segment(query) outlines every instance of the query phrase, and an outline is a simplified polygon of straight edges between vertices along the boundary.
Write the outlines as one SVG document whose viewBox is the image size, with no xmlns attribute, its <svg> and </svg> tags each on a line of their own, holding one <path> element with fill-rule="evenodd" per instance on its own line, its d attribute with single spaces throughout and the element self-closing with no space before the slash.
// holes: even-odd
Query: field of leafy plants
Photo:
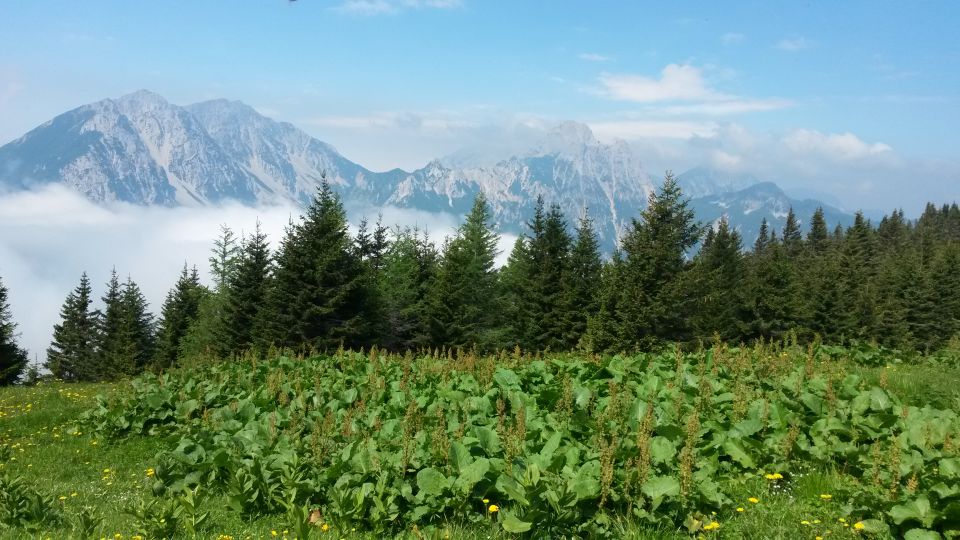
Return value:
<svg viewBox="0 0 960 540">
<path fill-rule="evenodd" d="M 144 495 L 126 510 L 135 533 L 144 538 L 193 536 L 216 538 L 204 499 L 215 498 L 234 519 L 280 522 L 270 534 L 289 538 L 411 535 L 426 538 L 448 538 L 451 523 L 485 537 L 643 537 L 642 531 L 711 537 L 736 537 L 774 499 L 807 511 L 778 526 L 784 537 L 808 538 L 901 537 L 916 539 L 960 537 L 960 423 L 955 400 L 938 408 L 897 398 L 898 366 L 856 367 L 854 351 L 815 346 L 730 348 L 720 345 L 708 350 L 613 357 L 503 354 L 492 356 L 437 352 L 417 356 L 346 352 L 302 358 L 279 356 L 145 375 L 99 398 L 64 436 L 109 446 L 149 440 L 157 450 L 138 483 Z M 43 496 L 11 472 L 15 449 L 4 443 L 0 452 L 0 523 L 13 523 L 11 513 L 44 507 Z M 90 517 L 89 537 L 100 530 L 101 518 Z M 83 517 L 71 516 L 74 530 L 82 530 Z M 37 516 L 35 530 L 43 530 L 43 516 Z"/>
</svg>

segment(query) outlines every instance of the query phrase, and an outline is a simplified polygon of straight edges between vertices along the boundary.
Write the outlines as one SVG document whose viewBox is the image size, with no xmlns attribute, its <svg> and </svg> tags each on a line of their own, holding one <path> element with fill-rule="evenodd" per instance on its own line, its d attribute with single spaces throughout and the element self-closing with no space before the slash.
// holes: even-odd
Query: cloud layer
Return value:
<svg viewBox="0 0 960 540">
<path fill-rule="evenodd" d="M 65 296 L 78 284 L 81 273 L 87 272 L 92 281 L 98 306 L 111 270 L 114 266 L 123 280 L 129 275 L 141 286 L 153 312 L 158 314 L 161 303 L 185 263 L 197 266 L 204 281 L 209 284 L 208 260 L 213 239 L 218 235 L 221 224 L 227 224 L 238 234 L 251 231 L 258 219 L 274 247 L 278 244 L 289 221 L 299 217 L 301 210 L 290 206 L 252 208 L 237 205 L 205 208 L 148 208 L 125 205 L 98 206 L 65 187 L 53 185 L 40 191 L 0 195 L 0 276 L 10 292 L 11 311 L 19 327 L 21 344 L 29 349 L 31 356 L 42 362 Z M 450 214 L 422 212 L 387 207 L 383 208 L 348 208 L 348 215 L 354 225 L 365 215 L 372 223 L 382 211 L 384 224 L 417 227 L 428 232 L 437 245 L 458 226 L 459 218 Z M 506 235 L 501 238 L 499 263 L 503 263 L 515 237 Z"/>
</svg>

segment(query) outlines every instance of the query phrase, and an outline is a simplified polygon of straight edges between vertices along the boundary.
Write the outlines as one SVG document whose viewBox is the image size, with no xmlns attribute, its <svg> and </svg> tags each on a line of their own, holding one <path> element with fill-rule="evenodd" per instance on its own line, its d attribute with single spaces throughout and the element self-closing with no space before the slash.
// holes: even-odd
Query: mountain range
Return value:
<svg viewBox="0 0 960 540">
<path fill-rule="evenodd" d="M 559 123 L 530 148 L 492 164 L 457 164 L 438 159 L 417 170 L 374 172 L 340 155 L 333 146 L 312 137 L 289 123 L 273 121 L 241 102 L 220 99 L 183 106 L 173 105 L 158 94 L 143 90 L 115 99 L 106 99 L 65 112 L 0 148 L 0 191 L 32 189 L 51 183 L 62 183 L 98 203 L 123 202 L 139 205 L 206 206 L 236 201 L 249 206 L 289 201 L 307 204 L 325 176 L 350 206 L 371 207 L 390 205 L 433 212 L 466 213 L 477 193 L 484 191 L 501 231 L 520 233 L 539 196 L 558 204 L 572 221 L 588 210 L 607 249 L 611 249 L 627 224 L 645 207 L 659 180 L 648 175 L 635 151 L 624 140 L 608 144 L 598 141 L 586 125 L 573 122 Z M 677 176 L 699 219 L 710 224 L 725 215 L 750 243 L 763 217 L 779 230 L 791 205 L 805 223 L 820 202 L 793 200 L 775 185 L 747 175 L 733 175 L 699 167 Z M 852 222 L 850 214 L 824 204 L 829 224 Z"/>
</svg>

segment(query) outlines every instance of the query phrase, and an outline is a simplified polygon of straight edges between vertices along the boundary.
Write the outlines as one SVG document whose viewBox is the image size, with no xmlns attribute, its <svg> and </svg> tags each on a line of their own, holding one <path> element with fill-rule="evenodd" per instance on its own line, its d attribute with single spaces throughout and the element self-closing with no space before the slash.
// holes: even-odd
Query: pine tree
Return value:
<svg viewBox="0 0 960 540">
<path fill-rule="evenodd" d="M 240 249 L 235 234 L 229 226 L 223 223 L 220 227 L 220 236 L 215 239 L 211 255 L 208 259 L 214 284 L 214 291 L 219 294 L 224 292 L 231 282 L 237 270 Z"/>
<path fill-rule="evenodd" d="M 180 355 L 181 345 L 189 330 L 192 323 L 197 319 L 201 301 L 210 292 L 200 284 L 197 268 L 188 269 L 186 263 L 174 287 L 169 291 L 162 307 L 157 332 L 157 338 L 154 362 L 158 368 L 167 368 L 176 364 Z"/>
<path fill-rule="evenodd" d="M 302 221 L 289 225 L 277 256 L 277 268 L 267 308 L 260 320 L 264 322 L 262 344 L 293 348 L 305 347 L 317 350 L 334 349 L 341 345 L 348 347 L 359 347 L 372 344 L 376 340 L 375 332 L 381 322 L 375 282 L 369 267 L 360 257 L 348 232 L 345 212 L 339 198 L 324 180 Z"/>
<path fill-rule="evenodd" d="M 226 311 L 229 298 L 233 292 L 241 257 L 241 247 L 231 229 L 226 225 L 221 225 L 220 234 L 215 240 L 209 259 L 210 269 L 214 284 L 213 291 L 208 291 L 205 287 L 199 290 L 200 297 L 197 306 L 197 311 L 178 347 L 178 356 L 186 358 L 221 359 L 230 353 Z"/>
<path fill-rule="evenodd" d="M 114 267 L 107 285 L 106 293 L 102 298 L 104 309 L 99 320 L 99 350 L 101 357 L 98 363 L 101 372 L 97 374 L 99 378 L 108 380 L 117 378 L 124 370 L 123 345 L 122 327 L 124 316 L 122 300 L 122 293 L 116 269 Z"/>
<path fill-rule="evenodd" d="M 530 269 L 532 262 L 529 251 L 528 240 L 524 235 L 520 235 L 515 242 L 506 264 L 500 271 L 501 303 L 506 323 L 505 334 L 505 345 L 509 347 L 518 346 L 525 350 L 535 348 L 530 337 L 532 293 L 533 288 L 529 280 L 532 273 Z"/>
<path fill-rule="evenodd" d="M 648 207 L 642 212 L 640 221 L 634 220 L 622 243 L 622 249 L 625 255 L 623 272 L 625 297 L 620 304 L 626 337 L 631 348 L 647 349 L 658 343 L 682 340 L 689 338 L 688 317 L 689 301 L 682 292 L 681 275 L 687 266 L 686 252 L 699 241 L 701 229 L 674 176 L 668 170 L 662 187 L 650 196 Z"/>
<path fill-rule="evenodd" d="M 498 273 L 494 263 L 497 252 L 498 236 L 493 227 L 491 212 L 484 195 L 480 193 L 476 196 L 471 210 L 453 238 L 445 243 L 442 260 L 431 294 L 430 305 L 430 328 L 435 344 L 465 348 L 476 347 L 482 350 L 489 350 L 500 346 L 505 338 L 498 309 Z"/>
<path fill-rule="evenodd" d="M 802 248 L 802 236 L 799 222 L 791 206 L 787 215 L 783 232 L 783 246 L 786 250 L 788 255 L 792 257 L 797 256 Z"/>
<path fill-rule="evenodd" d="M 273 270 L 273 265 L 267 236 L 262 230 L 258 220 L 252 235 L 242 240 L 235 276 L 225 300 L 223 315 L 225 334 L 223 340 L 225 355 L 235 356 L 255 349 L 256 338 L 259 332 L 258 323 L 266 309 Z"/>
<path fill-rule="evenodd" d="M 807 241 L 814 253 L 821 254 L 825 251 L 829 238 L 829 233 L 826 222 L 824 212 L 822 207 L 818 207 L 811 218 L 811 227 L 807 237 Z"/>
<path fill-rule="evenodd" d="M 756 255 L 763 255 L 772 241 L 767 220 L 763 217 L 760 227 L 758 235 L 753 247 L 753 253 Z"/>
<path fill-rule="evenodd" d="M 741 339 L 746 316 L 744 302 L 742 296 L 745 271 L 742 256 L 742 241 L 738 232 L 730 228 L 725 215 L 720 221 L 715 232 L 712 228 L 708 233 L 708 238 L 695 260 L 691 281 L 692 289 L 698 300 L 692 319 L 696 334 L 701 340 L 708 341 L 715 335 L 719 335 L 723 340 L 734 341 Z"/>
<path fill-rule="evenodd" d="M 563 285 L 568 268 L 571 239 L 566 229 L 566 222 L 558 204 L 551 205 L 549 212 L 544 212 L 543 198 L 538 198 L 534 218 L 530 225 L 531 232 L 528 249 L 529 262 L 527 269 L 529 273 L 526 280 L 530 293 L 528 300 L 530 318 L 527 339 L 527 346 L 535 350 L 564 349 L 566 329 L 570 318 L 563 293 Z"/>
<path fill-rule="evenodd" d="M 139 286 L 128 276 L 121 295 L 121 301 L 123 316 L 121 327 L 121 346 L 120 350 L 123 360 L 120 371 L 123 375 L 131 376 L 143 372 L 149 365 L 154 356 L 155 340 L 155 332 L 153 315 L 149 310 L 149 305 Z"/>
<path fill-rule="evenodd" d="M 876 294 L 873 289 L 875 270 L 875 232 L 868 221 L 861 212 L 857 212 L 852 226 L 846 231 L 841 245 L 839 274 L 835 277 L 839 280 L 839 293 L 837 309 L 834 322 L 838 333 L 846 339 L 869 339 L 871 330 L 875 323 L 874 319 Z"/>
<path fill-rule="evenodd" d="M 603 265 L 600 254 L 599 241 L 591 220 L 586 212 L 579 221 L 576 231 L 576 239 L 571 251 L 569 267 L 564 284 L 565 300 L 570 319 L 567 323 L 564 339 L 565 347 L 569 349 L 579 346 L 587 331 L 587 324 L 589 316 L 597 311 L 599 304 L 599 291 L 601 286 Z"/>
<path fill-rule="evenodd" d="M 746 334 L 748 338 L 781 340 L 788 332 L 804 324 L 803 309 L 800 282 L 794 265 L 785 247 L 779 241 L 771 240 L 760 252 L 754 252 L 749 260 L 750 275 L 748 281 L 744 285 L 744 297 L 746 304 Z"/>
<path fill-rule="evenodd" d="M 619 252 L 614 252 L 612 260 L 603 265 L 601 270 L 597 306 L 597 310 L 588 314 L 587 319 L 587 331 L 582 341 L 584 349 L 591 352 L 607 352 L 622 351 L 633 346 L 633 341 L 625 338 L 625 324 L 621 317 L 627 310 L 623 309 L 621 304 L 624 300 L 624 263 Z"/>
<path fill-rule="evenodd" d="M 53 341 L 48 349 L 46 366 L 55 377 L 67 381 L 91 381 L 96 380 L 100 371 L 98 367 L 97 332 L 98 323 L 95 314 L 91 311 L 92 291 L 88 275 L 83 272 L 79 285 L 67 297 L 61 311 L 61 323 L 54 326 Z"/>
<path fill-rule="evenodd" d="M 407 229 L 396 233 L 394 240 L 389 245 L 382 258 L 383 266 L 379 276 L 380 293 L 383 300 L 385 327 L 382 333 L 381 345 L 392 350 L 412 350 L 431 346 L 426 310 L 429 288 L 437 272 L 438 256 L 434 246 L 425 235 L 421 235 L 419 231 Z"/>
<path fill-rule="evenodd" d="M 6 386 L 18 383 L 27 368 L 28 362 L 27 351 L 19 346 L 17 342 L 16 323 L 14 323 L 8 300 L 8 290 L 0 278 L 0 386 Z"/>
</svg>

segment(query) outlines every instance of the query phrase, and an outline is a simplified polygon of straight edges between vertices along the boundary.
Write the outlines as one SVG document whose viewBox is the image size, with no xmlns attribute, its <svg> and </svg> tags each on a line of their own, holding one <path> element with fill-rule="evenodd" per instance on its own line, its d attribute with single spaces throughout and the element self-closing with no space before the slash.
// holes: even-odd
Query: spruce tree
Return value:
<svg viewBox="0 0 960 540">
<path fill-rule="evenodd" d="M 220 234 L 214 241 L 214 245 L 209 261 L 211 273 L 214 284 L 214 291 L 219 294 L 224 293 L 231 282 L 237 270 L 240 249 L 235 234 L 229 226 L 223 223 L 220 227 Z"/>
<path fill-rule="evenodd" d="M 6 386 L 14 384 L 20 381 L 27 367 L 28 361 L 27 351 L 19 346 L 17 341 L 18 335 L 16 331 L 17 326 L 13 319 L 8 300 L 8 290 L 0 278 L 0 386 Z"/>
<path fill-rule="evenodd" d="M 609 262 L 605 263 L 601 270 L 597 304 L 597 310 L 588 314 L 587 321 L 587 331 L 582 341 L 582 345 L 585 350 L 596 353 L 622 351 L 635 346 L 633 336 L 625 336 L 625 324 L 622 318 L 627 311 L 620 305 L 625 301 L 624 288 L 625 280 L 624 275 L 625 265 L 618 250 Z"/>
<path fill-rule="evenodd" d="M 176 364 L 180 355 L 181 343 L 187 335 L 192 323 L 197 319 L 201 301 L 210 292 L 201 285 L 196 267 L 189 269 L 185 263 L 180 276 L 174 286 L 168 293 L 160 312 L 160 319 L 158 323 L 154 362 L 157 368 L 167 368 Z"/>
<path fill-rule="evenodd" d="M 528 240 L 524 235 L 520 235 L 515 242 L 505 266 L 500 270 L 501 302 L 506 324 L 505 333 L 505 345 L 511 347 L 518 346 L 525 350 L 535 348 L 530 337 L 532 292 L 533 288 L 530 282 L 532 261 L 529 254 Z"/>
<path fill-rule="evenodd" d="M 121 327 L 121 346 L 120 350 L 123 363 L 119 368 L 121 374 L 129 376 L 136 375 L 144 371 L 149 365 L 154 356 L 155 340 L 155 332 L 153 315 L 149 310 L 149 305 L 139 286 L 128 276 L 127 280 L 123 287 L 121 299 L 123 317 Z"/>
<path fill-rule="evenodd" d="M 599 292 L 602 282 L 602 273 L 603 265 L 600 254 L 599 241 L 589 215 L 585 213 L 581 218 L 576 229 L 576 238 L 571 251 L 569 269 L 565 276 L 564 285 L 565 301 L 569 315 L 564 338 L 565 348 L 570 349 L 579 346 L 587 330 L 588 318 L 599 308 Z"/>
<path fill-rule="evenodd" d="M 252 234 L 242 240 L 235 276 L 227 293 L 223 310 L 224 352 L 228 355 L 238 355 L 255 349 L 256 339 L 259 332 L 258 323 L 266 308 L 273 269 L 273 265 L 267 236 L 263 231 L 258 220 Z"/>
<path fill-rule="evenodd" d="M 829 233 L 826 222 L 824 212 L 822 207 L 818 207 L 811 218 L 811 226 L 807 236 L 807 241 L 814 253 L 821 254 L 825 251 L 829 237 Z"/>
<path fill-rule="evenodd" d="M 794 212 L 792 207 L 790 207 L 787 215 L 783 232 L 783 246 L 786 250 L 789 256 L 794 257 L 798 255 L 802 245 L 802 235 L 799 222 Z"/>
<path fill-rule="evenodd" d="M 498 235 L 494 229 L 491 212 L 484 195 L 480 193 L 476 196 L 471 210 L 453 238 L 445 243 L 442 260 L 431 294 L 430 305 L 430 328 L 435 344 L 466 348 L 476 347 L 482 350 L 490 350 L 503 344 L 504 337 L 498 308 L 498 273 L 494 263 L 497 252 Z"/>
<path fill-rule="evenodd" d="M 803 324 L 803 311 L 800 281 L 786 247 L 776 240 L 769 240 L 767 245 L 759 252 L 754 252 L 749 260 L 749 279 L 744 285 L 744 295 L 746 314 L 745 336 L 754 339 L 779 340 L 785 336 L 788 331 L 795 329 Z"/>
<path fill-rule="evenodd" d="M 375 282 L 369 267 L 360 257 L 348 232 L 345 212 L 340 199 L 324 180 L 301 222 L 289 225 L 280 246 L 276 261 L 275 277 L 268 303 L 269 307 L 261 318 L 264 333 L 259 341 L 263 344 L 292 348 L 308 347 L 317 350 L 367 346 L 375 341 L 380 315 Z"/>
<path fill-rule="evenodd" d="M 99 354 L 97 349 L 98 337 L 98 324 L 96 316 L 91 310 L 92 298 L 92 290 L 88 276 L 84 271 L 81 277 L 80 283 L 67 297 L 61 310 L 61 322 L 54 326 L 53 340 L 47 352 L 46 366 L 54 377 L 67 381 L 96 381 L 100 371 L 98 366 Z"/>
<path fill-rule="evenodd" d="M 99 350 L 101 358 L 98 364 L 100 369 L 99 378 L 108 380 L 117 378 L 124 371 L 123 344 L 122 328 L 124 317 L 122 298 L 122 292 L 115 267 L 111 272 L 110 279 L 107 284 L 106 294 L 101 298 L 104 305 L 102 315 L 99 319 Z"/>
<path fill-rule="evenodd" d="M 438 257 L 436 249 L 426 236 L 418 230 L 398 230 L 382 257 L 383 267 L 379 275 L 379 283 L 383 304 L 385 325 L 380 344 L 388 349 L 402 351 L 418 349 L 431 346 L 426 310 L 429 289 L 437 271 Z"/>
<path fill-rule="evenodd" d="M 642 212 L 640 220 L 634 220 L 621 245 L 625 256 L 623 272 L 625 297 L 620 304 L 621 319 L 625 325 L 624 332 L 631 348 L 648 349 L 656 344 L 671 341 L 686 340 L 689 336 L 688 320 L 689 300 L 683 293 L 681 275 L 688 265 L 686 252 L 699 241 L 701 229 L 675 177 L 668 170 L 662 187 L 650 196 L 648 207 Z"/>
<path fill-rule="evenodd" d="M 741 339 L 746 316 L 744 302 L 742 297 L 745 271 L 742 255 L 742 241 L 738 232 L 730 228 L 727 218 L 723 215 L 715 232 L 712 227 L 708 233 L 708 238 L 695 260 L 690 283 L 697 298 L 697 306 L 691 318 L 696 334 L 701 340 L 708 341 L 715 335 L 719 335 L 723 340 L 734 341 Z"/>
<path fill-rule="evenodd" d="M 530 316 L 527 340 L 529 347 L 535 350 L 564 349 L 566 329 L 570 318 L 563 293 L 563 285 L 568 268 L 571 239 L 566 229 L 566 223 L 559 205 L 553 204 L 548 212 L 544 212 L 543 198 L 538 198 L 537 206 L 533 220 L 530 225 L 529 258 L 527 283 L 530 288 L 529 306 Z"/>
</svg>

